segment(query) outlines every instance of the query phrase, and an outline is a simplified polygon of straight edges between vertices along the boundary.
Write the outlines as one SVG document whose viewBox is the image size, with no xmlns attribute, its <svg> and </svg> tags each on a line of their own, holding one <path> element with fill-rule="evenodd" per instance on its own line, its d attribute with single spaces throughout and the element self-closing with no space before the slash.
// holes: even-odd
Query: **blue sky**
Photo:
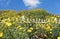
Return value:
<svg viewBox="0 0 60 39">
<path fill-rule="evenodd" d="M 27 9 L 37 8 L 41 8 L 47 10 L 47 11 L 52 13 L 55 14 L 60 15 L 60 0 L 0 0 L 0 10 L 14 10 L 19 11 L 24 9 L 29 10 Z"/>
</svg>

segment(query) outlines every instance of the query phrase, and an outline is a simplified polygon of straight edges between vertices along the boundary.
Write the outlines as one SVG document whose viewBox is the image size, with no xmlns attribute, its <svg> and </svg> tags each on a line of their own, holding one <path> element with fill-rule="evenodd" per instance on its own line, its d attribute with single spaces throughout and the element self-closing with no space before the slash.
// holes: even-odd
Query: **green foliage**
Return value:
<svg viewBox="0 0 60 39">
<path fill-rule="evenodd" d="M 60 24 L 58 23 L 54 23 L 52 19 L 52 22 L 42 23 L 41 24 L 30 22 L 32 23 L 26 23 L 26 20 L 24 20 L 24 23 L 22 20 L 22 23 L 20 23 L 22 19 L 21 20 L 21 16 L 25 16 L 25 19 L 28 18 L 34 19 L 32 18 L 36 19 L 37 18 L 45 19 L 46 17 L 47 19 L 53 17 L 57 17 L 59 20 L 60 17 L 56 16 L 58 15 L 54 15 L 44 10 L 40 9 L 34 9 L 30 10 L 23 10 L 19 12 L 17 12 L 13 10 L 6 10 L 0 11 L 0 39 L 32 39 L 30 38 L 34 39 L 33 36 L 33 35 L 38 34 L 42 34 L 44 36 L 42 37 L 47 37 L 49 39 L 57 39 L 58 36 L 60 36 Z M 30 24 L 31 24 L 31 25 L 30 26 Z"/>
<path fill-rule="evenodd" d="M 24 10 L 20 11 L 20 13 L 18 14 L 24 15 L 29 18 L 46 18 L 44 17 L 49 16 L 53 15 L 48 12 L 44 10 L 40 9 L 33 9 L 31 10 Z"/>
</svg>

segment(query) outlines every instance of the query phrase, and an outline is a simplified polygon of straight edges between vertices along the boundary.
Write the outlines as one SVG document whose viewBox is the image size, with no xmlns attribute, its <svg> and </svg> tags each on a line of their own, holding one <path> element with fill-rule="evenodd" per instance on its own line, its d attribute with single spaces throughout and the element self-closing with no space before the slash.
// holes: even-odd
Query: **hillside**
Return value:
<svg viewBox="0 0 60 39">
<path fill-rule="evenodd" d="M 18 14 L 23 15 L 24 15 L 29 18 L 45 18 L 47 16 L 54 16 L 54 15 L 50 13 L 45 10 L 39 9 L 34 9 L 30 10 L 23 10 L 18 13 Z"/>
<path fill-rule="evenodd" d="M 35 37 L 34 37 L 36 35 L 36 36 L 39 36 L 39 35 L 42 36 L 42 39 L 57 39 L 59 35 L 60 36 L 60 16 L 52 14 L 48 12 L 46 10 L 43 10 L 43 9 L 22 10 L 22 11 L 17 12 L 13 10 L 2 10 L 0 11 L 0 39 L 35 39 Z M 32 19 L 32 21 L 30 19 L 25 20 L 25 18 L 31 18 Z M 45 18 L 47 18 L 49 20 L 45 21 Z M 36 18 L 43 18 L 39 20 L 39 19 L 38 20 Z M 56 19 L 55 17 L 57 17 L 59 20 Z M 26 17 L 24 18 L 24 17 Z M 22 19 L 21 19 L 22 18 Z M 34 19 L 33 19 L 34 18 Z M 49 19 L 48 18 L 49 18 Z M 51 18 L 52 18 L 52 19 Z M 44 20 L 43 20 L 44 19 Z M 51 19 L 51 20 L 50 19 Z M 39 38 L 40 38 L 40 37 Z M 59 38 L 60 38 L 60 37 Z"/>
<path fill-rule="evenodd" d="M 42 9 L 23 10 L 18 12 L 13 10 L 2 10 L 0 11 L 0 16 L 5 16 L 6 17 L 6 16 L 16 16 L 18 15 L 21 16 L 23 15 L 29 18 L 45 18 L 49 16 L 58 16 L 50 13 L 48 11 Z M 6 15 L 6 16 L 5 16 Z"/>
</svg>

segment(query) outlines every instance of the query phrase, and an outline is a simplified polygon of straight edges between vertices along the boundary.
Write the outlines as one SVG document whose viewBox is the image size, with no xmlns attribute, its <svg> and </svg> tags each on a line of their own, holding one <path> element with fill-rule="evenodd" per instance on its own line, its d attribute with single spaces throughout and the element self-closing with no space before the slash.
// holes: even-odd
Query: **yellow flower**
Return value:
<svg viewBox="0 0 60 39">
<path fill-rule="evenodd" d="M 0 37 L 4 36 L 3 35 L 3 32 L 0 32 Z"/>
<path fill-rule="evenodd" d="M 30 29 L 31 30 L 33 30 L 32 26 Z"/>
<path fill-rule="evenodd" d="M 32 32 L 32 30 L 28 29 L 27 32 Z"/>
<path fill-rule="evenodd" d="M 52 31 L 52 29 L 49 30 Z"/>
<path fill-rule="evenodd" d="M 49 33 L 52 34 L 52 32 Z"/>
<path fill-rule="evenodd" d="M 51 20 L 49 18 L 47 22 L 51 22 Z"/>
<path fill-rule="evenodd" d="M 57 39 L 60 39 L 60 37 L 57 37 Z"/>
<path fill-rule="evenodd" d="M 0 22 L 5 23 L 6 19 L 4 19 Z"/>
<path fill-rule="evenodd" d="M 13 24 L 10 22 L 6 22 L 7 27 L 8 26 L 11 26 Z"/>
<path fill-rule="evenodd" d="M 22 27 L 18 28 L 21 30 L 24 28 Z"/>
<path fill-rule="evenodd" d="M 20 28 L 22 26 L 18 25 L 17 28 Z"/>
<path fill-rule="evenodd" d="M 49 31 L 50 30 L 50 26 L 45 27 L 46 30 Z"/>
<path fill-rule="evenodd" d="M 47 26 L 47 29 L 50 29 L 50 26 Z"/>
<path fill-rule="evenodd" d="M 53 16 L 50 18 L 55 18 Z"/>
</svg>

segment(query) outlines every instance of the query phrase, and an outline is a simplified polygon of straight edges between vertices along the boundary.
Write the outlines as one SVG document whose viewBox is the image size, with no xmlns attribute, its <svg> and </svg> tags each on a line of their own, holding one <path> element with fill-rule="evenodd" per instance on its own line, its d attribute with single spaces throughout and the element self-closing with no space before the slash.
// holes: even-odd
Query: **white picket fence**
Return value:
<svg viewBox="0 0 60 39">
<path fill-rule="evenodd" d="M 25 16 L 21 16 L 21 21 L 24 21 L 22 22 L 26 21 L 28 23 L 32 23 L 30 22 L 35 23 L 47 23 L 49 20 L 51 23 L 51 20 L 55 22 L 60 23 L 60 18 L 56 18 L 56 16 L 53 20 L 53 18 L 46 18 L 42 19 L 38 18 L 33 19 L 29 18 L 25 18 Z"/>
<path fill-rule="evenodd" d="M 47 23 L 48 21 L 52 22 L 53 21 L 59 23 L 60 23 L 60 19 L 56 18 L 52 19 L 53 18 L 47 19 L 42 19 L 38 18 L 40 19 L 35 18 L 37 19 L 33 19 L 29 18 L 31 19 L 28 18 L 26 19 L 22 19 L 20 20 L 26 23 Z"/>
</svg>

